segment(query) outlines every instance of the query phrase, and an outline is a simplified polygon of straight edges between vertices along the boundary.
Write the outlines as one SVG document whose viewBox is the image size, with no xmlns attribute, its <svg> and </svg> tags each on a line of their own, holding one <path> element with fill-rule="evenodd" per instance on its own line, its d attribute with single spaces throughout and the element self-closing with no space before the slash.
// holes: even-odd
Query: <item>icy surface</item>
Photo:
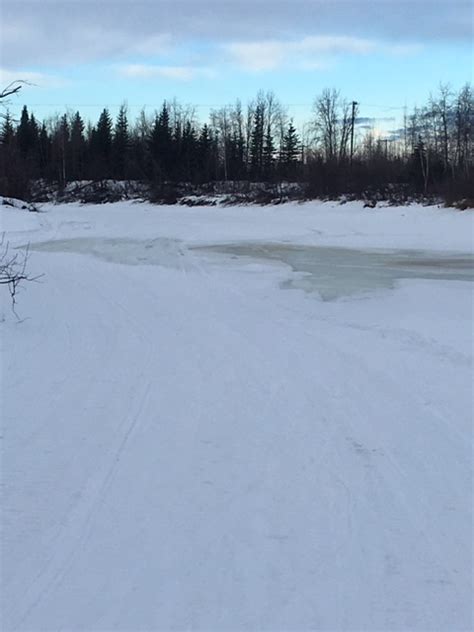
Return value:
<svg viewBox="0 0 474 632">
<path fill-rule="evenodd" d="M 17 301 L 22 323 L 11 314 L 6 293 L 2 292 L 2 605 L 2 630 L 323 630 L 468 630 L 472 628 L 472 292 L 468 259 L 472 252 L 472 215 L 437 208 L 363 209 L 358 205 L 290 205 L 277 208 L 185 209 L 121 203 L 102 207 L 46 207 L 39 214 L 1 207 L 2 228 L 13 248 L 31 244 L 30 271 L 45 274 L 41 284 L 29 284 Z M 322 267 L 328 278 L 325 287 L 350 285 L 326 302 L 317 279 Z M 251 248 L 271 243 L 277 250 L 270 256 L 257 256 Z M 390 283 L 371 282 L 380 269 L 389 269 Z M 211 245 L 242 250 L 217 254 L 199 249 Z M 284 291 L 281 284 L 310 290 Z"/>
<path fill-rule="evenodd" d="M 186 264 L 182 258 L 187 256 L 186 248 L 176 239 L 158 238 L 151 240 L 119 238 L 110 239 L 102 238 L 75 238 L 40 242 L 30 245 L 30 250 L 46 252 L 52 252 L 86 254 L 92 255 L 105 261 L 130 265 L 155 265 L 178 268 Z"/>
<path fill-rule="evenodd" d="M 470 281 L 474 281 L 474 262 L 472 257 L 462 255 L 457 257 L 417 250 L 403 251 L 368 251 L 320 246 L 296 245 L 264 243 L 215 245 L 198 249 L 205 252 L 225 253 L 239 257 L 280 262 L 286 264 L 295 272 L 302 272 L 304 276 L 292 276 L 280 285 L 284 288 L 297 288 L 318 292 L 322 300 L 331 300 L 345 296 L 362 293 L 382 288 L 393 288 L 396 282 L 402 279 L 432 279 Z"/>
</svg>

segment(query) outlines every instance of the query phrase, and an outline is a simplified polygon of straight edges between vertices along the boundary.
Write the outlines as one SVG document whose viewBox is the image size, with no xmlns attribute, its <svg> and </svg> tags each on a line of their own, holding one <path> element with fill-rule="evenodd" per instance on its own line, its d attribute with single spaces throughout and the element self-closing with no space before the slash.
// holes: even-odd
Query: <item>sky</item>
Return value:
<svg viewBox="0 0 474 632">
<path fill-rule="evenodd" d="M 405 106 L 422 105 L 442 82 L 458 89 L 473 78 L 473 2 L 466 0 L 176 0 L 80 0 L 0 0 L 0 87 L 20 78 L 30 82 L 9 105 L 14 116 L 25 103 L 40 119 L 69 110 L 79 110 L 85 118 L 94 121 L 105 106 L 114 114 L 125 101 L 133 118 L 144 105 L 151 114 L 166 98 L 194 104 L 203 120 L 211 109 L 241 99 L 244 103 L 254 97 L 259 89 L 273 91 L 298 124 L 310 119 L 313 101 L 324 88 L 337 88 L 345 98 L 359 102 L 359 115 L 376 128 L 387 130 L 398 126 Z"/>
</svg>

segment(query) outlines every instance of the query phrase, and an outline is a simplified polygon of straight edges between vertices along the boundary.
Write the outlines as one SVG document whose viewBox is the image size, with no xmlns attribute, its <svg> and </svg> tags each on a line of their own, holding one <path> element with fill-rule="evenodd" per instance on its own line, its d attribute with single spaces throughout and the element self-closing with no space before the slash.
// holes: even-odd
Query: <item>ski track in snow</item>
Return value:
<svg viewBox="0 0 474 632">
<path fill-rule="evenodd" d="M 467 346 L 434 330 L 423 331 L 404 313 L 402 296 L 428 319 L 435 314 L 428 289 L 436 286 L 444 306 L 445 326 L 471 303 L 462 283 L 450 295 L 443 283 L 391 291 L 372 297 L 326 304 L 299 291 L 278 289 L 281 270 L 274 266 L 220 269 L 194 256 L 182 256 L 177 269 L 118 265 L 78 254 L 34 253 L 35 265 L 47 272 L 43 286 L 28 288 L 20 304 L 32 317 L 20 325 L 6 319 L 2 392 L 6 394 L 4 427 L 3 630 L 278 630 L 466 630 L 471 628 L 472 548 L 470 442 L 472 361 Z M 93 216 L 64 220 L 58 208 L 35 230 L 12 231 L 12 240 L 63 238 L 72 231 L 96 231 Z M 460 319 L 457 334 L 464 337 L 470 328 Z M 109 211 L 93 210 L 113 226 Z"/>
</svg>

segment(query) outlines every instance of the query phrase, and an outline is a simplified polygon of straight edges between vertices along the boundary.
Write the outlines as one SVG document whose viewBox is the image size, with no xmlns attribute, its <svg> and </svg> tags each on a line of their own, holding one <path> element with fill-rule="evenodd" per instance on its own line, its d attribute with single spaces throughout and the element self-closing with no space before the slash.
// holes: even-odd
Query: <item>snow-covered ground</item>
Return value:
<svg viewBox="0 0 474 632">
<path fill-rule="evenodd" d="M 2 631 L 145 630 L 333 630 L 454 631 L 472 629 L 472 288 L 466 262 L 473 249 L 473 215 L 432 207 L 363 209 L 360 204 L 292 204 L 279 207 L 188 208 L 121 203 L 102 206 L 46 206 L 40 214 L 1 206 L 2 229 L 13 247 L 31 243 L 30 274 L 45 273 L 41 283 L 28 284 L 18 298 L 19 323 L 10 310 L 6 292 L 2 292 L 0 332 L 2 348 Z M 323 271 L 330 286 L 333 266 L 355 275 L 345 249 L 362 252 L 361 276 L 368 273 L 374 252 L 395 256 L 394 250 L 412 250 L 443 271 L 443 260 L 462 260 L 463 274 L 427 278 L 422 264 L 416 273 L 346 291 L 344 283 L 333 296 L 318 294 L 318 283 L 304 283 L 309 271 L 253 252 L 259 242 L 267 247 L 324 246 L 333 258 Z M 254 257 L 242 257 L 235 245 L 251 245 Z"/>
</svg>

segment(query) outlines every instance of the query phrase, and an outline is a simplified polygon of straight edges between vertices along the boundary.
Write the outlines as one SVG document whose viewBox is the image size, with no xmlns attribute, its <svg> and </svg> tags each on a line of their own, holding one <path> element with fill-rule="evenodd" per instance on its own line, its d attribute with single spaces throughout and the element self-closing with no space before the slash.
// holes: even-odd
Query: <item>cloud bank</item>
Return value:
<svg viewBox="0 0 474 632">
<path fill-rule="evenodd" d="M 201 42 L 210 43 L 216 47 L 224 46 L 250 68 L 252 51 L 262 55 L 262 65 L 269 67 L 272 53 L 280 59 L 290 56 L 303 57 L 305 52 L 359 54 L 376 42 L 382 43 L 395 54 L 412 54 L 414 45 L 436 42 L 470 42 L 472 37 L 472 6 L 470 0 L 350 0 L 161 0 L 149 2 L 125 0 L 3 0 L 0 57 L 3 67 L 13 69 L 34 65 L 63 65 L 93 62 L 106 59 L 118 60 L 172 54 L 175 50 Z M 169 65 L 189 65 L 185 60 Z"/>
<path fill-rule="evenodd" d="M 216 75 L 212 69 L 189 66 L 167 66 L 140 64 L 126 64 L 118 68 L 118 72 L 120 76 L 133 79 L 150 79 L 158 77 L 183 81 L 189 81 L 203 77 L 212 78 Z"/>
</svg>

